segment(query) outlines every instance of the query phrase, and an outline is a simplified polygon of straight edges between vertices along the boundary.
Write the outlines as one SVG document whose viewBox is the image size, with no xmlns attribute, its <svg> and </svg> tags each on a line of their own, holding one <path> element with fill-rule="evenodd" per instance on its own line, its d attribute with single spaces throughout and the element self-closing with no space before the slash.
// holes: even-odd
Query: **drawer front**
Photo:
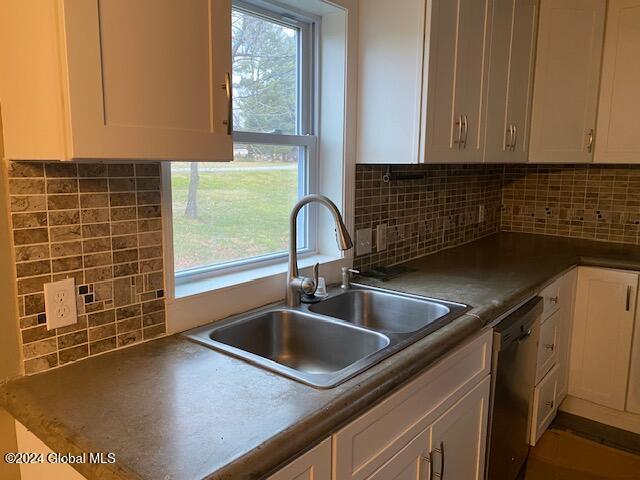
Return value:
<svg viewBox="0 0 640 480">
<path fill-rule="evenodd" d="M 464 345 L 428 369 L 415 380 L 400 389 L 334 435 L 334 450 L 335 478 L 344 479 L 362 479 L 372 474 L 399 451 L 414 437 L 437 418 L 456 401 L 490 373 L 492 331 L 487 331 L 479 337 Z"/>
<path fill-rule="evenodd" d="M 547 373 L 557 362 L 559 346 L 558 342 L 560 321 L 562 320 L 562 311 L 557 311 L 541 323 L 540 336 L 538 345 L 536 375 L 536 379 L 535 383 L 538 384 Z"/>
<path fill-rule="evenodd" d="M 542 319 L 544 320 L 557 311 L 560 307 L 562 300 L 560 296 L 560 280 L 556 280 L 551 284 L 544 288 L 540 293 L 540 295 L 543 299 L 543 308 Z"/>
<path fill-rule="evenodd" d="M 531 445 L 535 445 L 544 432 L 548 427 L 553 419 L 557 411 L 556 397 L 558 373 L 558 366 L 556 365 L 542 380 L 534 389 L 534 394 L 533 411 L 531 423 L 531 430 L 530 441 Z"/>
</svg>

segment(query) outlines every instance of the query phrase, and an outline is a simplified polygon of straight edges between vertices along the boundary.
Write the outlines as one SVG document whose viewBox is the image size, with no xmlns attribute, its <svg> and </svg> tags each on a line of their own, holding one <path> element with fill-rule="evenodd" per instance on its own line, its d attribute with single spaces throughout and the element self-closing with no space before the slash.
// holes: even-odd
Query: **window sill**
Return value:
<svg viewBox="0 0 640 480">
<path fill-rule="evenodd" d="M 206 279 L 195 279 L 190 282 L 186 281 L 176 286 L 174 298 L 167 298 L 167 333 L 173 334 L 220 320 L 229 316 L 242 313 L 272 303 L 280 301 L 284 299 L 287 267 L 286 261 L 252 270 L 237 272 Z M 340 266 L 351 266 L 353 260 L 349 257 L 340 257 L 337 252 L 333 255 L 310 255 L 299 260 L 299 267 L 306 270 L 304 274 L 311 275 L 310 267 L 316 263 L 320 263 L 320 275 L 325 277 L 328 285 L 338 282 L 340 278 Z"/>
<path fill-rule="evenodd" d="M 218 275 L 206 278 L 186 279 L 176 282 L 175 289 L 175 298 L 180 299 L 209 292 L 214 292 L 231 288 L 240 287 L 255 281 L 264 280 L 277 275 L 282 274 L 287 272 L 287 260 L 273 264 L 252 269 Z M 323 264 L 341 259 L 340 258 L 328 255 L 316 254 L 302 257 L 298 259 L 299 269 L 310 267 L 317 263 Z M 282 289 L 284 295 L 285 287 L 283 282 Z"/>
</svg>

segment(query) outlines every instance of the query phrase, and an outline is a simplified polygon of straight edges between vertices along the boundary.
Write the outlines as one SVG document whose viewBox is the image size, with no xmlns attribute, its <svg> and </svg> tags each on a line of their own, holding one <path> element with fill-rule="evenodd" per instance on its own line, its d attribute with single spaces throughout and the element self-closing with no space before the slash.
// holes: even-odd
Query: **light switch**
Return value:
<svg viewBox="0 0 640 480">
<path fill-rule="evenodd" d="M 371 253 L 372 249 L 372 228 L 364 228 L 356 231 L 356 255 L 363 255 Z"/>
<path fill-rule="evenodd" d="M 55 282 L 44 284 L 45 308 L 48 331 L 49 330 L 62 327 L 77 323 L 76 295 L 75 290 L 75 282 L 73 278 L 69 278 Z"/>
</svg>

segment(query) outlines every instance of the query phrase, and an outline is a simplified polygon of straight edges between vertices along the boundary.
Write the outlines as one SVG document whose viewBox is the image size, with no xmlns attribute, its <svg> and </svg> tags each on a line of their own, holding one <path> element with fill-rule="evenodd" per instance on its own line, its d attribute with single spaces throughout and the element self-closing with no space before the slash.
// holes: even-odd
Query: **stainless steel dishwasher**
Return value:
<svg viewBox="0 0 640 480">
<path fill-rule="evenodd" d="M 539 340 L 540 326 L 539 318 L 542 311 L 542 298 L 535 297 L 499 323 L 494 330 L 492 368 L 493 382 L 488 454 L 487 476 L 488 480 L 513 480 L 517 478 L 528 456 L 529 450 L 529 418 L 535 381 L 537 346 Z"/>
</svg>

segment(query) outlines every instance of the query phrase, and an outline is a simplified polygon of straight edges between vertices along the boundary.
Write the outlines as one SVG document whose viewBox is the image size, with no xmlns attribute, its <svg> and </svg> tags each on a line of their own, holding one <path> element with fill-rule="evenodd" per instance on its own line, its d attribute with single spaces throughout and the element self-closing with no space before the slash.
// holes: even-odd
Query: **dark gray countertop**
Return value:
<svg viewBox="0 0 640 480">
<path fill-rule="evenodd" d="M 169 337 L 74 363 L 68 366 L 10 382 L 0 389 L 0 404 L 56 452 L 115 452 L 116 464 L 85 464 L 75 466 L 89 479 L 142 479 L 259 478 L 274 470 L 305 449 L 319 442 L 380 398 L 427 367 L 460 342 L 529 297 L 572 266 L 581 264 L 640 270 L 640 247 L 520 234 L 499 234 L 406 264 L 414 270 L 388 282 L 371 284 L 397 290 L 471 304 L 474 308 L 464 316 L 332 390 L 315 390 L 176 336 Z"/>
</svg>

